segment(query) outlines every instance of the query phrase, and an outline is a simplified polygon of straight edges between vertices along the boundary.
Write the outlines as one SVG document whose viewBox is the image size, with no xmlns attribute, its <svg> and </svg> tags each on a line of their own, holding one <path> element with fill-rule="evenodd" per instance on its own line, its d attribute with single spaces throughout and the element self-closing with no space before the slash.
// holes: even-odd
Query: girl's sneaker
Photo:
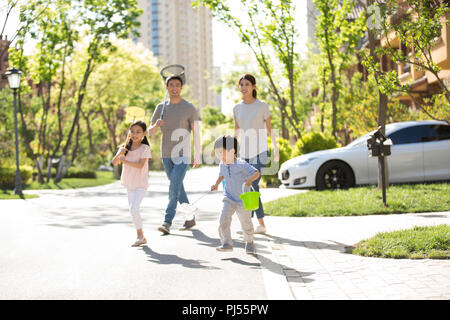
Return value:
<svg viewBox="0 0 450 320">
<path fill-rule="evenodd" d="M 141 238 L 143 239 L 137 239 L 135 243 L 131 245 L 133 246 L 131 247 L 137 247 L 143 245 L 147 243 L 146 238 Z"/>
</svg>

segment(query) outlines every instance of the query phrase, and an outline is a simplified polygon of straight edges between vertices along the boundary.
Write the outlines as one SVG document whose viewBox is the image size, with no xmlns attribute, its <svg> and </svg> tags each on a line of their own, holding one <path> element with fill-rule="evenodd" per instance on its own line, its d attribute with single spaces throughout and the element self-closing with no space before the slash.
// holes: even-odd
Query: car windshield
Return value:
<svg viewBox="0 0 450 320">
<path fill-rule="evenodd" d="M 345 147 L 352 147 L 357 146 L 363 144 L 365 144 L 370 135 L 374 133 L 376 131 L 374 130 L 360 137 L 353 141 Z"/>
</svg>

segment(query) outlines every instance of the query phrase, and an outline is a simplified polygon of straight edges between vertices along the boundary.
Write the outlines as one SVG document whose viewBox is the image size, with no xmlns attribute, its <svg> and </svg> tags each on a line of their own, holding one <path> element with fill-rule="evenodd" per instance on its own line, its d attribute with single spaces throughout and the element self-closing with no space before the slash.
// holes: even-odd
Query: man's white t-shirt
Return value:
<svg viewBox="0 0 450 320">
<path fill-rule="evenodd" d="M 268 150 L 266 121 L 271 115 L 268 105 L 256 98 L 256 101 L 250 104 L 246 104 L 242 102 L 236 105 L 233 109 L 233 116 L 238 125 L 241 130 L 240 134 L 241 138 L 240 145 L 240 152 L 239 156 L 244 159 L 251 159 Z"/>
</svg>

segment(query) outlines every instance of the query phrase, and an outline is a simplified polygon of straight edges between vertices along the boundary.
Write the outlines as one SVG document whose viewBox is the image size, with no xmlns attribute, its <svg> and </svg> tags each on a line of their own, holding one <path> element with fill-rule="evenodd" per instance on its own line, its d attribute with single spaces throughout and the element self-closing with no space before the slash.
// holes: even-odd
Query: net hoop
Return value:
<svg viewBox="0 0 450 320">
<path fill-rule="evenodd" d="M 173 77 L 175 76 L 181 78 L 183 86 L 185 83 L 185 67 L 179 64 L 171 64 L 173 65 L 168 65 L 161 69 L 160 74 L 163 79 L 165 83 L 169 77 Z"/>
</svg>

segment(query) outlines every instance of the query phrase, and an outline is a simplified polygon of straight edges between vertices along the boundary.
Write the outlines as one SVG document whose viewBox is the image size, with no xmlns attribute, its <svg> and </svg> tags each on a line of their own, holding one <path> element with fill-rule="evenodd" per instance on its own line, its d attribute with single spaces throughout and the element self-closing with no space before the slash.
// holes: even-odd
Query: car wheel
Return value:
<svg viewBox="0 0 450 320">
<path fill-rule="evenodd" d="M 321 190 L 328 189 L 346 189 L 354 186 L 355 182 L 354 175 L 352 169 L 348 165 L 343 162 L 334 160 L 326 163 L 318 170 L 316 177 L 316 183 L 317 189 Z"/>
</svg>

